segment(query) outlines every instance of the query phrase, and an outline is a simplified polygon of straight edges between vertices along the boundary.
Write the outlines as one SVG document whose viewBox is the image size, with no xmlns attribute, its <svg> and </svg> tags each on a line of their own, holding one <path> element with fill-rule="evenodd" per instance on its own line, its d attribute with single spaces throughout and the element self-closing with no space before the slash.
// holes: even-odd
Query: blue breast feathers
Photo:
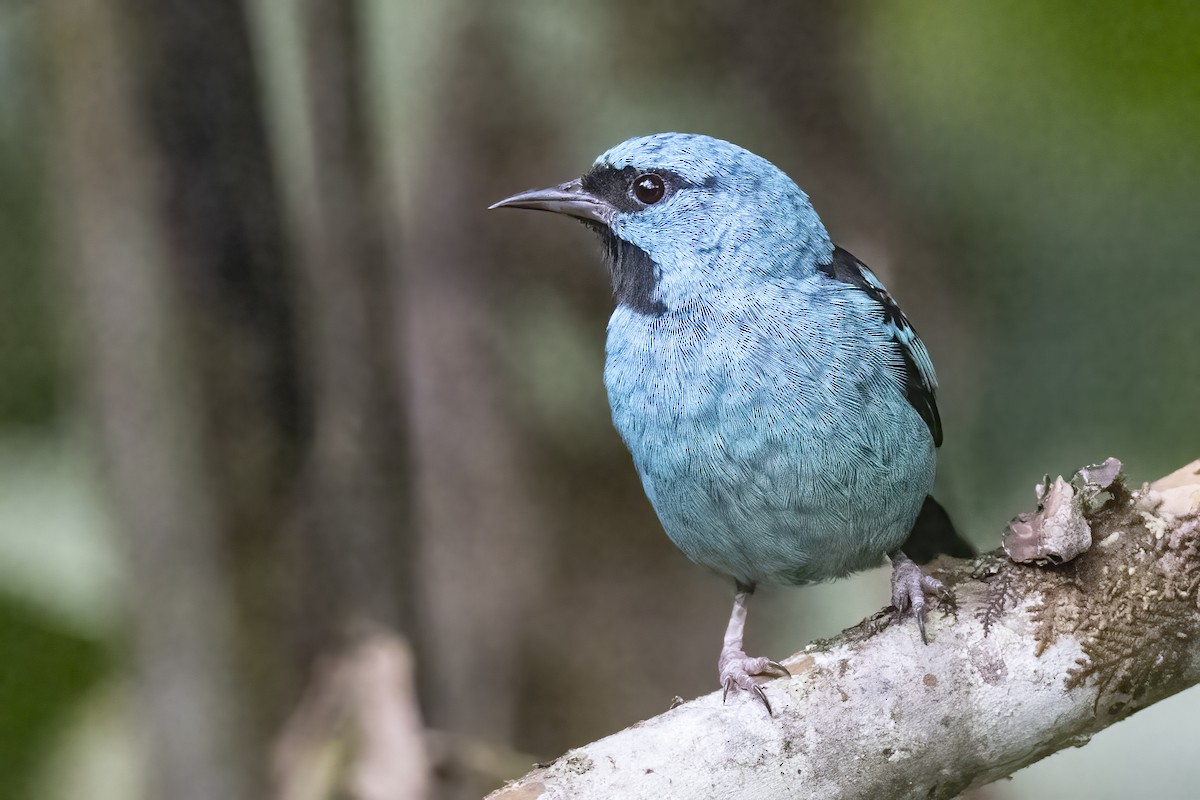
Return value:
<svg viewBox="0 0 1200 800">
<path fill-rule="evenodd" d="M 901 545 L 934 479 L 934 448 L 927 426 L 904 394 L 904 359 L 869 295 L 815 273 L 806 277 L 775 281 L 685 304 L 653 319 L 619 307 L 610 321 L 605 376 L 615 425 L 627 443 L 646 490 L 669 536 L 691 559 L 748 584 L 763 581 L 805 583 L 835 577 L 879 563 L 884 553 Z"/>
</svg>

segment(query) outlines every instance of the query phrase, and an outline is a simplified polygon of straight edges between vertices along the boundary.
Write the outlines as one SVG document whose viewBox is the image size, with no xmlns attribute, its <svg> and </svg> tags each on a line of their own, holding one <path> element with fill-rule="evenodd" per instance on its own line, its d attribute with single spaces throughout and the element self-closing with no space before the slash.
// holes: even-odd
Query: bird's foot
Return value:
<svg viewBox="0 0 1200 800">
<path fill-rule="evenodd" d="M 893 569 L 891 577 L 892 599 L 897 622 L 910 608 L 917 623 L 923 643 L 928 644 L 925 626 L 926 610 L 926 596 L 930 595 L 940 599 L 948 599 L 951 595 L 942 582 L 925 574 L 917 564 L 902 554 L 892 555 Z"/>
<path fill-rule="evenodd" d="M 768 699 L 761 685 L 754 680 L 754 676 L 790 677 L 790 672 L 782 665 L 763 657 L 749 657 L 740 649 L 727 648 L 722 650 L 718 663 L 721 683 L 723 690 L 723 703 L 731 689 L 739 689 L 752 692 L 764 705 L 770 716 L 773 712 Z"/>
</svg>

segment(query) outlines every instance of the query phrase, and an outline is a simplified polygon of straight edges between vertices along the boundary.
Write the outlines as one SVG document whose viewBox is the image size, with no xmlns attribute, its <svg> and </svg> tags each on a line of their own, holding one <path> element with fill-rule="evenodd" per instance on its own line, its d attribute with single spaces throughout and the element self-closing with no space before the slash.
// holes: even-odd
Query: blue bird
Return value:
<svg viewBox="0 0 1200 800">
<path fill-rule="evenodd" d="M 940 551 L 963 556 L 972 552 L 931 497 L 937 448 L 942 438 L 933 365 L 924 344 L 881 282 L 853 255 L 834 245 L 805 193 L 774 164 L 731 143 L 701 135 L 666 133 L 629 139 L 602 154 L 583 177 L 549 189 L 522 192 L 492 205 L 557 212 L 578 218 L 601 235 L 617 305 L 608 325 L 604 377 L 615 426 L 629 448 L 646 493 L 670 539 L 692 560 L 734 579 L 736 597 L 718 663 L 721 686 L 753 692 L 772 711 L 756 676 L 786 676 L 786 668 L 766 658 L 746 656 L 742 644 L 748 597 L 759 583 L 809 584 L 892 562 L 892 601 L 898 616 L 911 608 L 923 638 L 926 597 L 946 592 L 908 556 L 926 560 Z"/>
</svg>

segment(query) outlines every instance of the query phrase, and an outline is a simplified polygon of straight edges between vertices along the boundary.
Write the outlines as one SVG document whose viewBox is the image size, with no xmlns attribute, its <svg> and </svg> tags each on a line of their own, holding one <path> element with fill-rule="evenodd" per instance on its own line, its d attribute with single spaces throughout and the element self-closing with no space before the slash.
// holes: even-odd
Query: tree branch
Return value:
<svg viewBox="0 0 1200 800">
<path fill-rule="evenodd" d="M 956 606 L 931 615 L 931 643 L 924 647 L 911 624 L 894 624 L 888 608 L 828 641 L 815 642 L 785 661 L 793 676 L 766 684 L 776 714 L 769 716 L 751 696 L 710 694 L 574 751 L 491 794 L 490 800 L 532 800 L 536 798 L 748 798 L 802 796 L 829 798 L 947 798 L 1006 776 L 1066 746 L 1082 746 L 1099 730 L 1200 681 L 1200 460 L 1151 485 L 1131 493 L 1118 482 L 1101 508 L 1080 507 L 1091 530 L 1091 547 L 1066 565 L 1015 564 L 999 549 L 970 561 L 942 561 L 935 573 L 955 591 Z"/>
</svg>

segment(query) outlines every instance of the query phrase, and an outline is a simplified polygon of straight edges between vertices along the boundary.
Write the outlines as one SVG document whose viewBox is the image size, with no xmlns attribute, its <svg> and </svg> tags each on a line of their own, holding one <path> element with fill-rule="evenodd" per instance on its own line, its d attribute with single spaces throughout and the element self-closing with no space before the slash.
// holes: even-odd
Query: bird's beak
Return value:
<svg viewBox="0 0 1200 800">
<path fill-rule="evenodd" d="M 609 225 L 616 213 L 616 209 L 608 203 L 585 190 L 579 178 L 552 188 L 532 190 L 514 195 L 489 206 L 489 210 L 504 207 L 540 210 L 564 214 L 584 220 Z"/>
</svg>

